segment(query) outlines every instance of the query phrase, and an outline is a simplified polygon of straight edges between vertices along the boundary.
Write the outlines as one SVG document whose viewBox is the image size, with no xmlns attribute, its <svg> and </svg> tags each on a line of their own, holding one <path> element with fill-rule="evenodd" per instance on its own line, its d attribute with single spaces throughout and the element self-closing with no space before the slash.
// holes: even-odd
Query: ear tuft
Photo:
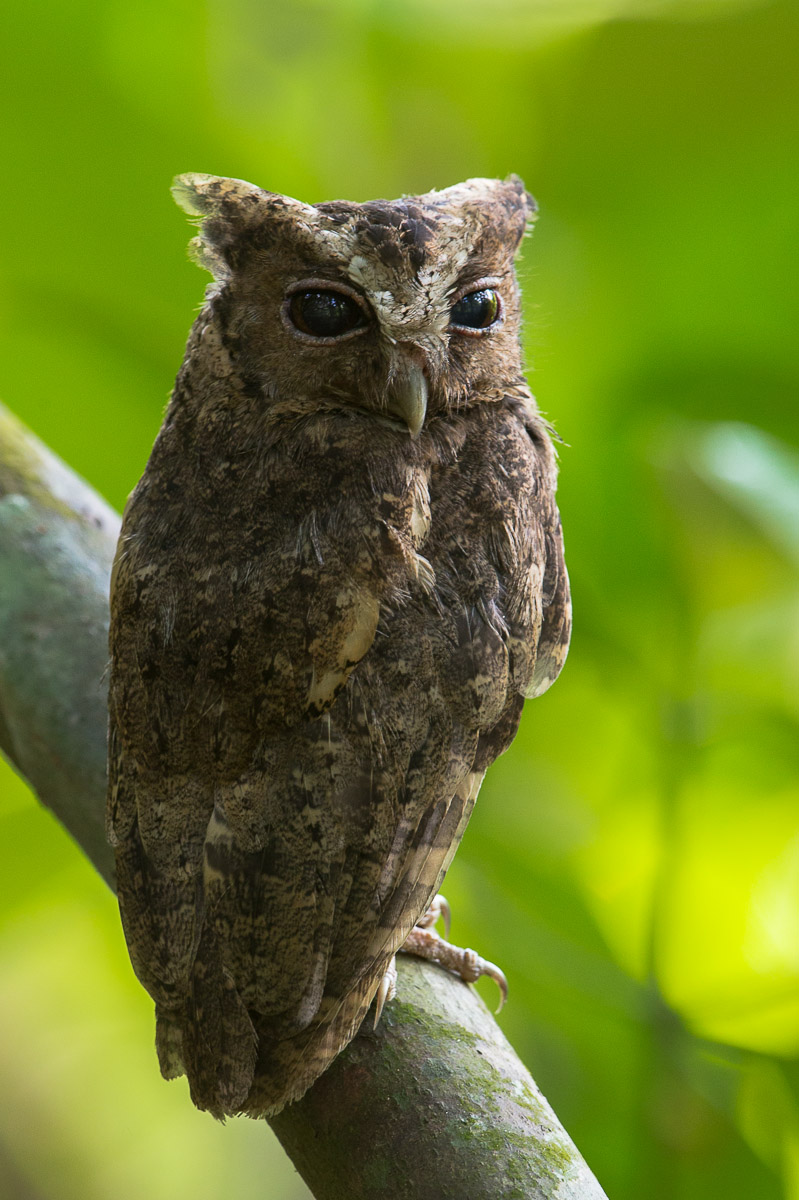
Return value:
<svg viewBox="0 0 799 1200">
<path fill-rule="evenodd" d="M 200 218 L 199 236 L 190 243 L 190 255 L 200 265 L 209 271 L 219 280 L 229 277 L 236 264 L 237 246 L 242 244 L 242 236 L 246 231 L 258 233 L 258 225 L 290 226 L 293 233 L 318 224 L 320 215 L 315 207 L 276 193 L 268 192 L 246 181 L 206 174 L 190 173 L 176 176 L 171 191 L 176 203 L 193 217 Z"/>
<path fill-rule="evenodd" d="M 532 235 L 533 227 L 538 218 L 539 212 L 537 202 L 533 196 L 526 188 L 521 178 L 515 174 L 510 174 L 504 181 L 505 187 L 511 190 L 515 196 L 518 207 L 519 221 L 519 229 L 517 245 L 517 252 L 523 238 Z"/>
<path fill-rule="evenodd" d="M 511 174 L 504 179 L 503 185 L 515 195 L 519 207 L 524 213 L 528 227 L 537 220 L 539 210 L 534 196 L 527 190 L 523 181 L 517 174 Z"/>
<path fill-rule="evenodd" d="M 219 281 L 230 274 L 229 251 L 237 236 L 258 213 L 266 194 L 259 188 L 245 181 L 206 174 L 190 173 L 176 176 L 171 189 L 175 201 L 183 210 L 192 216 L 201 218 L 200 233 L 189 244 L 189 255 L 198 265 L 207 270 Z"/>
<path fill-rule="evenodd" d="M 528 232 L 537 215 L 537 204 L 518 175 L 511 175 L 504 179 L 475 177 L 443 190 L 429 193 L 419 198 L 458 215 L 465 211 L 486 228 L 490 228 L 495 236 L 515 254 L 524 235 Z"/>
<path fill-rule="evenodd" d="M 171 190 L 176 203 L 189 214 L 203 217 L 221 215 L 231 218 L 236 211 L 248 215 L 263 196 L 262 190 L 254 185 L 241 180 L 197 173 L 187 173 L 175 177 Z"/>
</svg>

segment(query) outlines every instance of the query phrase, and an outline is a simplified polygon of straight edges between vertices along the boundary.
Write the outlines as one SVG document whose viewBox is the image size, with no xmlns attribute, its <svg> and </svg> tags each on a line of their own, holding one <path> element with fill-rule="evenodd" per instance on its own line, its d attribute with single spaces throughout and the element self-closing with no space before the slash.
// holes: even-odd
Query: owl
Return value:
<svg viewBox="0 0 799 1200">
<path fill-rule="evenodd" d="M 215 1115 L 269 1116 L 302 1095 L 358 1030 L 371 1004 L 390 995 L 395 952 L 430 940 L 430 907 L 465 829 L 486 769 L 515 737 L 524 698 L 538 695 L 554 681 L 566 656 L 571 617 L 550 437 L 522 374 L 514 256 L 536 207 L 519 179 L 480 179 L 396 201 L 305 203 L 232 179 L 190 173 L 175 180 L 176 201 L 200 220 L 193 255 L 213 275 L 147 467 L 127 504 L 112 578 L 108 829 L 115 851 L 120 912 L 134 970 L 155 1002 L 157 1051 L 164 1077 L 187 1076 L 195 1104 Z"/>
</svg>

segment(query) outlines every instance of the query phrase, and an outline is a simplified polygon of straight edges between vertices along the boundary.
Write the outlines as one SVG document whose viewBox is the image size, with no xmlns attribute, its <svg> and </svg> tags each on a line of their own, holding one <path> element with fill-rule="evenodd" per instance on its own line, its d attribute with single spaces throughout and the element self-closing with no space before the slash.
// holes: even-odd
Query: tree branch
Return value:
<svg viewBox="0 0 799 1200">
<path fill-rule="evenodd" d="M 605 1195 L 474 989 L 439 968 L 400 956 L 397 998 L 387 1005 L 377 1030 L 365 1027 L 304 1098 L 270 1121 L 275 1132 L 318 1200 L 464 1200 L 601 1200 Z M 108 580 L 120 519 L 96 493 L 0 406 L 0 747 L 113 887 L 113 857 L 104 837 L 107 626 Z"/>
</svg>

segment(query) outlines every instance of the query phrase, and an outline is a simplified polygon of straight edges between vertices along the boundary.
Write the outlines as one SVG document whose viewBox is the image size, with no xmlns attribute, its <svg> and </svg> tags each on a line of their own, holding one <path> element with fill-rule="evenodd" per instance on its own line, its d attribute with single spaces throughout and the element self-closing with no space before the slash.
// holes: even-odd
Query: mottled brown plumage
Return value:
<svg viewBox="0 0 799 1200">
<path fill-rule="evenodd" d="M 396 202 L 304 204 L 237 181 L 195 174 L 176 181 L 177 200 L 203 219 L 195 256 L 214 274 L 147 468 L 127 505 L 112 584 L 109 829 L 116 852 L 120 906 L 134 968 L 156 1003 L 158 1052 L 165 1077 L 187 1073 L 194 1102 L 215 1114 L 271 1114 L 302 1094 L 356 1032 L 396 951 L 430 903 L 460 840 L 485 770 L 515 736 L 523 700 L 549 687 L 566 655 L 570 618 L 550 440 L 521 372 L 514 255 L 535 207 L 518 179 L 476 181 Z"/>
</svg>

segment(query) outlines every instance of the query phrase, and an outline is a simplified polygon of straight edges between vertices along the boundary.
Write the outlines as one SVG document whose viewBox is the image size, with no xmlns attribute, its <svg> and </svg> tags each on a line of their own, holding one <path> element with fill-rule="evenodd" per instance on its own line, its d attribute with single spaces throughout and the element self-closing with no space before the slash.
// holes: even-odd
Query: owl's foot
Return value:
<svg viewBox="0 0 799 1200">
<path fill-rule="evenodd" d="M 441 938 L 433 927 L 443 915 L 447 936 L 449 932 L 450 909 L 447 901 L 439 894 L 410 933 L 402 947 L 402 951 L 425 959 L 456 973 L 466 982 L 474 982 L 484 974 L 495 980 L 500 990 L 500 1000 L 496 1013 L 501 1010 L 507 998 L 508 986 L 504 974 L 499 967 L 481 957 L 473 950 L 459 948 Z M 396 979 L 396 970 L 394 966 L 394 979 Z"/>
</svg>

